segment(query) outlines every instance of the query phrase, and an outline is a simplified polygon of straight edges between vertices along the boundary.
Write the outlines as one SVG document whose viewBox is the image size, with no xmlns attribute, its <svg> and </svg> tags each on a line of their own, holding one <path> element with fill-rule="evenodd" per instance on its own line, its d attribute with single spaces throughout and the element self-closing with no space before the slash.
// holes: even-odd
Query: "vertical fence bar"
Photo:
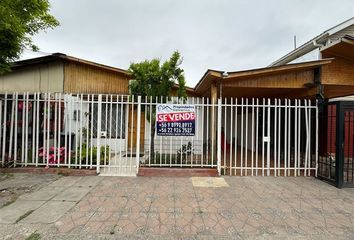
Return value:
<svg viewBox="0 0 354 240">
<path fill-rule="evenodd" d="M 256 147 L 255 145 L 256 149 L 256 176 L 258 176 L 258 148 L 259 142 L 258 144 L 259 137 L 258 139 L 259 123 L 259 100 L 257 97 L 256 102 L 256 106 L 257 104 L 256 111 Z"/>
<path fill-rule="evenodd" d="M 14 137 L 14 129 L 15 107 L 14 101 L 15 95 L 15 93 L 13 93 L 11 97 L 11 111 L 10 124 L 9 128 L 10 126 L 9 147 L 8 151 L 9 159 L 11 160 L 12 158 L 13 139 Z M 14 162 L 14 166 L 16 167 L 16 159 Z"/>
<path fill-rule="evenodd" d="M 83 94 L 81 94 L 80 97 L 80 111 L 78 116 L 79 127 L 78 131 L 80 135 L 79 138 L 79 167 L 81 170 L 82 164 L 82 154 L 83 136 L 83 119 L 84 121 L 83 114 Z"/>
<path fill-rule="evenodd" d="M 273 143 L 274 149 L 274 156 L 273 163 L 274 171 L 274 176 L 277 176 L 277 102 L 278 104 L 277 99 L 274 99 L 274 135 L 273 140 L 274 138 L 274 145 Z"/>
<path fill-rule="evenodd" d="M 308 156 L 308 132 L 309 134 L 308 129 L 308 117 L 307 100 L 304 101 L 305 107 L 305 123 L 306 129 L 305 127 L 306 131 L 306 140 L 305 155 L 304 172 L 305 177 L 306 175 L 307 168 Z"/>
<path fill-rule="evenodd" d="M 37 93 L 34 93 L 33 97 L 32 110 L 32 164 L 36 163 L 35 162 L 35 151 L 36 153 L 35 144 L 36 123 L 36 110 L 35 112 L 36 104 L 36 97 Z M 15 120 L 15 121 L 17 125 L 17 116 Z M 15 134 L 17 139 L 17 131 Z M 16 112 L 17 114 L 17 109 Z M 17 147 L 16 148 L 17 150 Z"/>
<path fill-rule="evenodd" d="M 217 168 L 219 176 L 221 175 L 221 118 L 222 108 L 221 99 L 218 99 L 218 111 L 217 115 L 218 119 L 217 132 L 218 136 L 217 137 Z"/>
<path fill-rule="evenodd" d="M 262 141 L 261 139 L 262 143 L 262 176 L 264 176 L 264 174 L 265 168 L 264 170 L 265 163 L 264 159 L 265 151 L 265 144 L 264 140 L 265 136 L 265 99 L 263 98 L 262 115 Z"/>
<path fill-rule="evenodd" d="M 151 157 L 154 156 L 154 152 L 153 154 L 151 147 L 152 139 L 152 123 L 153 125 L 152 120 L 152 96 L 150 96 L 149 114 L 150 121 L 149 122 L 149 130 L 150 128 L 149 135 L 149 153 L 150 157 L 149 155 L 148 165 L 150 168 L 151 164 Z M 154 161 L 156 160 L 155 158 Z"/>
<path fill-rule="evenodd" d="M 105 134 L 104 141 L 104 159 L 103 163 L 105 167 L 107 164 L 107 147 L 106 149 L 107 144 L 108 128 L 108 95 L 104 95 L 105 97 L 104 103 L 105 111 L 104 129 Z"/>
<path fill-rule="evenodd" d="M 22 164 L 25 163 L 25 93 L 23 93 L 22 98 L 22 113 L 21 120 L 22 118 L 21 137 L 21 162 Z M 46 157 L 44 156 L 43 156 L 44 158 Z"/>
<path fill-rule="evenodd" d="M 234 117 L 235 121 L 235 130 L 234 128 L 235 135 L 234 133 L 235 137 L 235 151 L 234 168 L 234 175 L 237 175 L 237 161 L 238 157 L 237 152 L 238 134 L 237 135 L 238 125 L 238 117 L 237 113 L 238 109 L 237 102 L 238 104 L 238 100 L 236 97 L 235 102 L 235 113 Z"/>
<path fill-rule="evenodd" d="M 35 103 L 36 110 L 35 108 L 36 116 L 36 132 L 35 130 L 36 136 L 36 154 L 35 152 L 36 158 L 36 167 L 38 166 L 39 156 L 39 139 L 40 125 L 39 126 L 40 119 L 40 114 L 39 116 L 40 110 L 40 103 L 41 97 L 40 93 L 37 93 L 36 104 Z"/>
<path fill-rule="evenodd" d="M 290 175 L 291 165 L 291 101 L 289 98 L 289 105 L 288 112 L 289 110 L 288 123 L 288 174 L 290 177 L 291 173 Z"/>
<path fill-rule="evenodd" d="M 281 155 L 281 128 L 282 124 L 281 119 L 281 101 L 279 98 L 278 105 L 279 103 L 278 112 L 278 153 L 277 151 L 278 157 L 277 155 L 278 161 L 278 176 L 280 176 L 280 175 L 281 169 L 280 171 L 281 165 L 281 159 L 280 161 Z"/>
<path fill-rule="evenodd" d="M 14 124 L 15 130 L 14 149 L 15 147 L 14 152 L 14 163 L 16 167 L 17 156 L 17 152 L 18 148 L 17 150 L 18 145 L 17 147 L 18 131 L 18 93 L 16 93 L 15 96 L 15 120 Z"/>
<path fill-rule="evenodd" d="M 302 107 L 301 104 L 301 100 L 298 100 L 298 142 L 297 146 L 298 154 L 297 152 L 298 159 L 297 164 L 298 162 L 297 170 L 298 168 L 298 174 L 300 177 L 301 170 L 300 172 L 301 162 L 301 111 Z"/>
<path fill-rule="evenodd" d="M 308 100 L 308 104 L 309 108 L 308 111 L 309 111 L 308 115 L 309 127 L 308 133 L 309 131 L 309 142 L 308 159 L 309 159 L 308 164 L 308 174 L 310 177 L 311 161 L 312 163 L 311 158 L 312 160 L 311 153 L 311 137 L 312 133 L 311 128 L 311 113 L 312 107 L 311 100 Z"/>
<path fill-rule="evenodd" d="M 68 141 L 69 139 L 68 144 L 69 146 L 67 152 L 69 153 L 68 156 L 68 165 L 69 169 L 71 167 L 72 157 L 72 127 L 73 103 L 73 99 L 72 94 L 70 94 L 66 97 L 68 97 L 68 117 L 67 117 L 69 129 L 68 127 L 68 131 L 69 134 Z M 66 140 L 67 136 L 67 134 L 65 137 Z M 98 155 L 100 155 L 99 153 Z"/>
<path fill-rule="evenodd" d="M 117 155 L 118 149 L 118 127 L 119 121 L 118 117 L 119 105 L 119 95 L 116 95 L 115 104 L 116 113 L 115 114 L 115 129 L 114 146 L 114 164 L 116 165 L 115 172 L 117 172 L 117 166 L 120 166 L 120 162 L 117 158 L 118 154 Z"/>
<path fill-rule="evenodd" d="M 131 129 L 130 133 L 131 138 L 130 145 L 130 152 L 129 169 L 130 174 L 132 170 L 132 165 L 133 157 L 132 159 L 133 147 L 133 138 L 134 122 L 134 110 L 135 96 L 132 96 L 132 101 L 131 106 L 132 110 L 131 115 Z"/>
<path fill-rule="evenodd" d="M 138 100 L 137 105 L 138 103 L 137 114 L 137 132 L 136 149 L 136 173 L 137 175 L 139 170 L 140 154 L 140 131 L 141 119 L 140 121 L 141 115 L 141 96 L 138 96 Z"/>
<path fill-rule="evenodd" d="M 91 99 L 89 94 L 87 94 L 87 100 L 85 106 L 87 112 L 84 113 L 85 121 L 86 124 L 85 125 L 86 129 L 85 134 L 86 132 L 85 141 L 86 151 L 85 156 L 86 154 L 85 161 L 85 167 L 88 168 L 89 164 L 89 130 L 90 132 L 89 123 L 89 118 L 90 114 L 89 113 L 90 101 L 93 101 L 93 99 Z"/>
<path fill-rule="evenodd" d="M 225 100 L 224 105 L 224 120 L 223 139 L 220 140 L 223 141 L 223 146 L 224 146 L 222 150 L 223 152 L 223 167 L 224 173 L 225 175 L 226 169 L 226 158 L 227 152 L 226 147 L 227 145 L 226 140 L 226 136 L 227 128 L 226 130 L 227 124 L 227 100 L 225 97 L 224 102 Z"/>
<path fill-rule="evenodd" d="M 284 119 L 284 158 L 283 156 L 284 162 L 284 176 L 287 176 L 287 156 L 288 158 L 287 149 L 287 129 L 288 123 L 287 121 L 288 111 L 287 107 L 288 101 L 289 100 L 285 99 L 285 103 L 284 112 L 285 116 Z"/>
<path fill-rule="evenodd" d="M 50 130 L 51 111 L 51 95 L 50 92 L 47 96 L 47 102 L 48 100 L 47 107 L 48 105 L 47 116 L 47 129 L 46 146 L 46 150 L 47 166 L 49 166 L 49 162 L 50 148 L 50 134 L 51 128 Z"/>
<path fill-rule="evenodd" d="M 8 95 L 6 91 L 5 96 L 4 111 L 3 115 L 4 115 L 3 129 L 3 133 L 2 151 L 2 166 L 3 168 L 5 163 L 6 145 L 6 133 L 7 123 L 6 125 L 7 119 L 7 103 Z M 22 163 L 22 158 L 21 161 Z"/>
<path fill-rule="evenodd" d="M 316 100 L 315 117 L 316 124 L 315 141 L 315 177 L 319 176 L 318 175 L 318 130 L 319 126 L 318 125 L 318 110 L 319 106 L 318 104 L 318 100 Z"/>
<path fill-rule="evenodd" d="M 201 127 L 201 145 L 202 143 L 201 148 L 202 152 L 201 153 L 201 167 L 203 167 L 204 161 L 204 131 L 205 127 L 204 120 L 204 107 L 205 109 L 204 102 L 204 97 L 202 97 L 201 112 L 202 117 L 201 122 L 202 122 Z"/>
<path fill-rule="evenodd" d="M 124 101 L 123 96 L 121 96 L 120 101 L 120 127 L 119 132 L 120 130 L 119 137 L 120 141 L 119 148 L 119 161 L 121 161 L 121 163 L 123 163 L 122 153 L 123 135 L 123 116 L 126 116 L 124 115 L 123 115 L 125 107 L 124 105 L 123 107 L 123 103 Z M 119 168 L 118 172 L 121 173 L 122 171 L 122 164 L 120 164 L 119 163 Z M 145 112 L 147 112 L 146 107 L 147 109 L 147 103 L 146 99 L 148 98 L 145 98 Z M 124 127 L 128 125 L 127 121 L 124 125 Z M 124 135 L 124 139 L 126 138 Z M 149 158 L 150 160 L 150 155 Z M 126 133 L 125 134 L 126 136 Z"/>
<path fill-rule="evenodd" d="M 243 114 L 244 110 L 243 112 L 244 102 L 242 97 L 241 100 L 241 127 L 240 131 L 241 135 L 241 154 L 240 158 L 241 162 L 241 176 L 243 176 L 243 155 L 244 145 L 243 141 L 244 129 L 243 124 L 244 126 L 243 121 Z"/>
<path fill-rule="evenodd" d="M 61 130 L 62 120 L 62 112 L 61 114 L 62 108 L 61 109 L 62 101 L 62 96 L 60 92 L 58 95 L 58 168 L 62 162 L 63 156 L 62 157 L 61 138 L 61 134 L 62 128 Z"/>
<path fill-rule="evenodd" d="M 270 107 L 271 102 L 269 98 L 268 99 L 267 116 L 267 139 L 268 137 L 267 146 L 267 176 L 270 176 L 270 130 L 271 122 L 270 124 L 271 106 Z"/>
<path fill-rule="evenodd" d="M 17 147 L 18 131 L 18 93 L 16 93 L 15 96 L 15 124 L 14 122 L 15 126 L 15 134 L 14 145 L 15 149 L 14 154 L 14 163 L 16 167 L 17 155 L 17 149 L 18 145 Z M 21 163 L 22 165 L 22 162 Z"/>
<path fill-rule="evenodd" d="M 44 93 L 43 96 L 43 105 L 42 112 L 43 118 L 42 122 L 41 127 L 43 127 L 42 136 L 41 135 L 42 141 L 42 164 L 46 164 L 46 132 L 47 126 L 46 128 L 47 122 L 47 93 Z M 21 155 L 21 161 L 23 161 L 23 152 Z M 23 115 L 22 116 L 23 118 Z M 22 143 L 23 145 L 23 142 Z"/>
<path fill-rule="evenodd" d="M 297 151 L 298 146 L 297 143 L 297 132 L 298 116 L 297 111 L 298 101 L 299 100 L 295 99 L 294 114 L 295 115 L 294 118 L 294 175 L 296 178 L 297 174 L 297 160 L 298 162 L 297 156 L 298 158 Z"/>
<path fill-rule="evenodd" d="M 254 98 L 252 98 L 252 116 L 251 123 L 252 127 L 251 128 L 251 176 L 255 175 L 254 174 L 254 107 L 255 101 L 254 103 Z"/>
<path fill-rule="evenodd" d="M 93 127 L 94 127 L 93 122 L 94 115 L 95 101 L 95 95 L 92 94 L 91 97 L 91 106 L 90 123 L 90 155 L 90 169 L 92 169 L 93 165 L 93 134 L 94 136 Z M 98 132 L 96 130 L 96 136 L 98 136 Z"/>
<path fill-rule="evenodd" d="M 59 165 L 59 157 L 57 160 L 57 130 L 58 118 L 57 101 L 57 95 L 58 94 L 54 93 L 54 164 L 58 159 L 57 164 L 58 167 Z"/>
<path fill-rule="evenodd" d="M 26 96 L 25 105 L 25 166 L 27 166 L 28 162 L 28 151 L 29 129 L 29 111 L 29 94 L 28 92 L 24 95 Z"/>
<path fill-rule="evenodd" d="M 248 98 L 246 98 L 246 102 L 245 117 L 245 172 L 246 170 L 245 175 L 246 177 L 248 174 Z"/>
<path fill-rule="evenodd" d="M 99 175 L 100 171 L 100 164 L 101 158 L 100 154 L 101 144 L 100 139 L 101 141 L 101 124 L 102 118 L 101 120 L 102 114 L 102 96 L 100 93 L 98 96 L 98 103 L 97 120 L 97 156 L 96 171 Z"/>
<path fill-rule="evenodd" d="M 231 177 L 232 171 L 232 165 L 233 153 L 232 148 L 234 143 L 233 140 L 233 131 L 234 126 L 233 111 L 233 98 L 231 98 L 230 113 L 230 130 L 227 132 L 230 132 L 230 147 L 229 152 L 230 150 L 229 167 L 229 174 Z M 224 130 L 224 134 L 226 135 L 226 133 Z"/>
<path fill-rule="evenodd" d="M 207 115 L 206 118 L 206 144 L 207 142 L 206 147 L 206 151 L 207 165 L 209 165 L 210 156 L 209 155 L 209 139 L 210 141 L 209 132 L 209 127 L 210 129 L 209 122 L 209 98 L 206 98 L 207 109 L 206 114 Z"/>
</svg>

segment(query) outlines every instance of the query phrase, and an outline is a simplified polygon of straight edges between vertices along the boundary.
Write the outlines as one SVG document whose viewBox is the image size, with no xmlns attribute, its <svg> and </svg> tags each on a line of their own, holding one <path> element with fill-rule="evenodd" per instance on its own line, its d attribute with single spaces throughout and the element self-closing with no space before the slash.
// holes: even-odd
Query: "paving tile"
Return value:
<svg viewBox="0 0 354 240">
<path fill-rule="evenodd" d="M 13 203 L 7 206 L 0 209 L 0 223 L 14 223 L 30 211 L 32 211 L 38 208 L 46 202 L 44 201 L 26 201 L 18 200 Z"/>
<path fill-rule="evenodd" d="M 22 220 L 21 219 L 21 223 L 53 223 L 59 219 L 61 217 L 71 208 L 77 203 L 73 202 L 53 201 L 48 201 L 39 208 L 32 213 L 27 217 Z"/>
<path fill-rule="evenodd" d="M 65 187 L 49 186 L 47 187 L 41 188 L 41 189 L 32 193 L 22 195 L 18 198 L 21 200 L 29 200 L 36 201 L 41 200 L 45 201 L 49 200 L 61 192 L 65 189 Z"/>
<path fill-rule="evenodd" d="M 73 185 L 81 179 L 83 178 L 81 177 L 72 176 L 68 176 L 66 177 L 62 177 L 59 179 L 51 183 L 49 186 L 68 187 Z"/>
<path fill-rule="evenodd" d="M 86 176 L 81 178 L 73 184 L 73 186 L 90 187 L 94 187 L 100 183 L 100 182 L 104 180 L 105 179 L 100 177 L 94 176 Z"/>
<path fill-rule="evenodd" d="M 66 201 L 78 201 L 82 199 L 90 190 L 90 188 L 88 187 L 68 187 L 68 188 L 54 197 L 53 200 Z"/>
</svg>

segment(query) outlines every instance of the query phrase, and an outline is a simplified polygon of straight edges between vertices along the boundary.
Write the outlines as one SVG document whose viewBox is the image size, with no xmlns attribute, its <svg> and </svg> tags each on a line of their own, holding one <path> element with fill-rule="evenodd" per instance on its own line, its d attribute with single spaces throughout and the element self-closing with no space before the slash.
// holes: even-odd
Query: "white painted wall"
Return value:
<svg viewBox="0 0 354 240">
<path fill-rule="evenodd" d="M 64 131 L 68 134 L 73 133 L 79 137 L 81 133 L 83 128 L 86 128 L 89 123 L 88 115 L 84 114 L 89 112 L 89 107 L 88 103 L 82 103 L 82 106 L 79 102 L 80 98 L 75 96 L 65 95 L 64 100 L 65 98 L 64 123 L 65 121 L 64 127 Z M 117 138 L 105 138 L 105 132 L 101 130 L 101 140 L 100 142 L 101 146 L 108 145 L 112 153 L 120 152 L 120 150 L 125 152 L 126 148 L 127 131 L 125 131 L 125 136 L 123 139 Z M 80 119 L 75 121 L 74 117 L 74 111 L 80 111 Z M 94 146 L 97 146 L 97 138 L 93 138 L 93 142 Z M 75 139 L 73 144 L 74 148 L 76 140 Z M 103 118 L 102 121 L 106 121 Z M 90 124 L 89 127 L 90 129 Z"/>
</svg>

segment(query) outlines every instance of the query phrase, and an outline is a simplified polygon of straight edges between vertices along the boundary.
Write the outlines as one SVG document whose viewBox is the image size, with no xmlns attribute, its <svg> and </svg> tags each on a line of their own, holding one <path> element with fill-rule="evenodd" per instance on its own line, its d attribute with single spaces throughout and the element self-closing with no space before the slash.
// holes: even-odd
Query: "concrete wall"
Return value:
<svg viewBox="0 0 354 240">
<path fill-rule="evenodd" d="M 60 60 L 55 62 L 52 62 L 30 66 L 26 67 L 22 69 L 17 69 L 13 71 L 0 76 L 0 93 L 11 92 L 63 92 L 63 81 L 64 77 L 63 68 L 63 64 Z"/>
</svg>

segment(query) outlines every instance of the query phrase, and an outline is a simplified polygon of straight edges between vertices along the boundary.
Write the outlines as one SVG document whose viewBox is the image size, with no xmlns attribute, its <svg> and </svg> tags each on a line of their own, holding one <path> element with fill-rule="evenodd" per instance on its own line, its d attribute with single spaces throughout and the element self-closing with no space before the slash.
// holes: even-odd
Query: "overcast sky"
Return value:
<svg viewBox="0 0 354 240">
<path fill-rule="evenodd" d="M 174 50 L 179 50 L 184 58 L 183 66 L 188 86 L 194 87 L 207 69 L 213 69 L 231 71 L 261 67 L 266 66 L 293 49 L 293 36 L 297 35 L 298 45 L 307 41 L 331 27 L 353 16 L 354 9 L 353 0 L 219 0 L 80 0 L 50 0 L 52 5 L 51 12 L 62 24 L 54 30 L 49 30 L 34 37 L 34 42 L 39 46 L 41 51 L 51 53 L 58 52 L 112 66 L 127 69 L 130 63 L 158 57 L 164 60 L 169 57 Z"/>
</svg>

